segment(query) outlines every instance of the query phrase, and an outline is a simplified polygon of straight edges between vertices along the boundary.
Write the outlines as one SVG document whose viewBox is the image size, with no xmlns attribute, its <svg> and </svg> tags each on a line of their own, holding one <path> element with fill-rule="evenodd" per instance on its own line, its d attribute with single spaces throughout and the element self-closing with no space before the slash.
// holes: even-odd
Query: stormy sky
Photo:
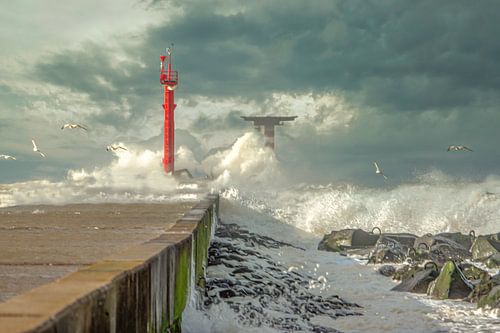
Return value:
<svg viewBox="0 0 500 333">
<path fill-rule="evenodd" d="M 300 182 L 351 182 L 380 186 L 381 178 L 374 176 L 371 161 L 378 160 L 393 183 L 410 180 L 433 169 L 458 178 L 479 179 L 500 172 L 500 108 L 500 19 L 500 1 L 490 0 L 467 1 L 463 0 L 424 1 L 404 0 L 293 0 L 247 1 L 243 0 L 73 1 L 66 3 L 54 0 L 34 1 L 3 1 L 0 16 L 0 154 L 16 155 L 17 161 L 0 161 L 0 183 L 46 178 L 57 179 L 64 177 L 69 168 L 91 168 L 109 163 L 112 157 L 104 151 L 107 144 L 120 141 L 144 149 L 161 150 L 162 90 L 158 82 L 159 56 L 170 43 L 174 43 L 173 65 L 180 73 L 180 84 L 176 92 L 177 145 L 186 145 L 200 161 L 212 149 L 227 145 L 252 127 L 240 119 L 240 115 L 299 115 L 298 120 L 277 129 L 277 155 L 285 170 Z M 91 129 L 88 133 L 60 131 L 64 122 L 81 122 Z M 43 161 L 31 151 L 32 136 L 49 156 Z M 446 153 L 447 145 L 468 145 L 474 152 Z"/>
</svg>

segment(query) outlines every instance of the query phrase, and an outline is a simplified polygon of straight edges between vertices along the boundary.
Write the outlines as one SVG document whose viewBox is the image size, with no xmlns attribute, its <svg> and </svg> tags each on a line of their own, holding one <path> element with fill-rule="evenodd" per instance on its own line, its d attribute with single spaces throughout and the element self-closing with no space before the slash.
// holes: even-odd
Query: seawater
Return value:
<svg viewBox="0 0 500 333">
<path fill-rule="evenodd" d="M 346 332 L 500 332 L 499 312 L 478 310 L 475 305 L 459 301 L 433 301 L 424 296 L 389 291 L 396 283 L 377 274 L 377 266 L 367 266 L 364 262 L 317 250 L 317 245 L 324 233 L 345 228 L 362 228 L 366 231 L 378 226 L 384 232 L 407 232 L 418 234 L 475 230 L 476 234 L 500 232 L 500 176 L 493 175 L 481 181 L 455 179 L 440 171 L 424 173 L 405 183 L 394 185 L 386 184 L 377 188 L 335 183 L 296 185 L 270 149 L 263 148 L 262 139 L 254 133 L 246 133 L 228 149 L 220 151 L 199 162 L 186 158 L 193 155 L 185 152 L 179 157 L 186 159 L 182 166 L 214 177 L 200 187 L 196 184 L 180 184 L 171 177 L 166 177 L 161 167 L 161 151 L 131 151 L 117 153 L 111 164 L 89 170 L 70 170 L 65 179 L 56 181 L 43 179 L 0 185 L 0 207 L 29 204 L 60 204 L 80 202 L 160 202 L 196 199 L 209 188 L 221 193 L 221 221 L 227 223 L 235 223 L 253 232 L 302 247 L 305 251 L 289 247 L 277 249 L 262 249 L 275 261 L 288 269 L 300 271 L 311 276 L 310 291 L 323 295 L 337 294 L 346 300 L 363 306 L 363 316 L 332 319 L 323 317 L 313 318 L 319 324 Z M 185 332 L 277 332 L 270 327 L 242 327 L 233 311 L 222 303 L 201 312 L 201 301 L 193 291 L 183 323 Z"/>
<path fill-rule="evenodd" d="M 350 185 L 301 185 L 275 190 L 252 190 L 232 187 L 221 190 L 221 222 L 226 223 L 235 223 L 253 232 L 302 247 L 305 251 L 285 246 L 278 249 L 261 249 L 278 263 L 291 270 L 301 271 L 311 276 L 310 287 L 312 292 L 321 295 L 338 295 L 347 301 L 361 305 L 362 316 L 341 317 L 336 319 L 318 316 L 312 319 L 314 323 L 344 332 L 500 332 L 499 311 L 478 310 L 476 305 L 460 301 L 443 301 L 433 300 L 424 295 L 389 291 L 397 283 L 377 273 L 378 266 L 329 252 L 318 251 L 317 246 L 324 233 L 343 228 L 363 228 L 369 230 L 376 225 L 386 232 L 408 232 L 419 234 L 452 231 L 467 232 L 472 229 L 479 233 L 498 232 L 500 211 L 500 195 L 495 192 L 500 186 L 497 179 L 488 179 L 482 183 L 462 182 L 442 179 L 442 175 L 430 174 L 413 182 L 388 189 L 374 189 L 357 187 Z M 235 314 L 227 305 L 221 303 L 204 310 L 194 307 L 189 308 L 185 314 L 184 327 L 186 332 L 281 332 L 269 327 L 250 327 L 239 324 Z"/>
</svg>

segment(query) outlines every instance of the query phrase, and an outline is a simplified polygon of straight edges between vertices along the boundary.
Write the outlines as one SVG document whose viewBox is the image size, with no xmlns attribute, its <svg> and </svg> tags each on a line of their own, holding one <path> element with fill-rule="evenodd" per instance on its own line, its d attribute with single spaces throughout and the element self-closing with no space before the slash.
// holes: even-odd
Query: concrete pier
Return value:
<svg viewBox="0 0 500 333">
<path fill-rule="evenodd" d="M 186 305 L 191 280 L 202 285 L 203 268 L 206 262 L 212 224 L 218 208 L 218 196 L 210 196 L 200 202 L 187 202 L 171 204 L 90 204 L 59 206 L 27 206 L 0 209 L 0 303 L 0 332 L 12 333 L 23 332 L 179 332 L 183 311 Z"/>
</svg>

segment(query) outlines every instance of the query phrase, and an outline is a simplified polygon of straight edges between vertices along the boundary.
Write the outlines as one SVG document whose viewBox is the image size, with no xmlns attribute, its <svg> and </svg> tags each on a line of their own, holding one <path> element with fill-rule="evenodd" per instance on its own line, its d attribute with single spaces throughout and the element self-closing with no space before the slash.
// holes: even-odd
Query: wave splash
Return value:
<svg viewBox="0 0 500 333">
<path fill-rule="evenodd" d="M 283 190 L 272 190 L 260 192 L 250 191 L 235 187 L 225 189 L 222 193 L 223 197 L 230 200 L 238 201 L 255 210 L 266 213 L 283 222 L 315 234 L 325 234 L 334 229 L 351 228 L 362 228 L 369 231 L 374 227 L 379 227 L 385 232 L 407 232 L 419 234 L 458 231 L 465 233 L 474 230 L 480 234 L 497 232 L 500 216 L 500 177 L 491 176 L 481 182 L 471 182 L 452 179 L 437 170 L 417 177 L 414 182 L 399 185 L 393 188 L 366 188 L 348 184 L 304 185 L 293 186 Z"/>
<path fill-rule="evenodd" d="M 161 165 L 162 151 L 128 149 L 113 152 L 115 159 L 108 165 L 90 170 L 81 169 L 69 171 L 62 181 L 34 180 L 9 184 L 0 184 L 0 207 L 31 204 L 61 204 L 83 202 L 97 203 L 102 202 L 157 202 L 187 199 L 196 199 L 201 183 L 197 181 L 178 180 L 165 174 Z M 200 162 L 195 159 L 194 155 L 187 147 L 181 146 L 177 152 L 176 169 L 187 168 L 196 175 L 208 175 L 210 179 L 205 182 L 207 186 L 216 189 L 232 184 L 249 185 L 267 183 L 280 177 L 279 163 L 271 149 L 264 147 L 262 138 L 257 132 L 249 132 L 238 138 L 230 148 L 218 151 L 210 155 Z"/>
<path fill-rule="evenodd" d="M 410 232 L 419 234 L 452 231 L 467 233 L 472 229 L 479 233 L 493 233 L 500 220 L 500 176 L 491 176 L 479 182 L 451 178 L 441 171 L 436 170 L 418 175 L 410 182 L 391 187 L 373 188 L 344 184 L 311 185 L 307 184 L 294 185 L 295 179 L 287 178 L 287 174 L 272 150 L 263 146 L 263 137 L 256 132 L 249 132 L 237 139 L 232 146 L 215 152 L 199 162 L 188 148 L 180 147 L 177 153 L 176 167 L 188 168 L 199 175 L 208 175 L 207 187 L 221 191 L 223 197 L 235 201 L 306 231 L 316 234 L 329 233 L 332 229 L 351 228 L 362 228 L 368 230 L 376 226 L 387 232 Z M 115 158 L 110 165 L 90 170 L 70 170 L 63 181 L 36 180 L 5 185 L 0 185 L 0 207 L 25 204 L 59 204 L 79 202 L 134 202 L 178 200 L 184 198 L 193 199 L 193 193 L 199 191 L 197 182 L 190 185 L 181 184 L 172 177 L 166 176 L 161 166 L 161 152 L 130 150 L 115 153 Z"/>
<path fill-rule="evenodd" d="M 165 176 L 160 164 L 161 157 L 160 152 L 128 150 L 115 153 L 115 158 L 110 165 L 89 171 L 83 169 L 77 170 L 69 170 L 65 179 L 60 181 L 40 180 L 35 180 L 4 185 L 0 185 L 0 207 L 31 204 L 61 204 L 81 202 L 128 202 L 143 201 L 154 202 L 172 200 L 171 195 L 179 185 L 173 178 Z M 183 196 L 177 196 L 177 200 Z"/>
</svg>

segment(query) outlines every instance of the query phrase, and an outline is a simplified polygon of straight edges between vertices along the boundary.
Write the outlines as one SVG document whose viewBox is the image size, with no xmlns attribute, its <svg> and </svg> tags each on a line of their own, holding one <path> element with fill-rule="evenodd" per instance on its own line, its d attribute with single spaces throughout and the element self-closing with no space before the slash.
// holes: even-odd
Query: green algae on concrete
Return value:
<svg viewBox="0 0 500 333">
<path fill-rule="evenodd" d="M 204 217 L 197 230 L 196 235 L 196 254 L 195 271 L 196 285 L 203 289 L 205 286 L 205 269 L 207 265 L 208 259 L 208 247 L 209 249 L 213 220 L 213 211 L 214 207 L 212 206 Z"/>
<path fill-rule="evenodd" d="M 462 299 L 469 295 L 471 291 L 462 279 L 458 270 L 458 269 L 453 261 L 448 261 L 443 266 L 439 275 L 436 280 L 431 283 L 428 290 L 427 294 L 437 299 Z"/>
<path fill-rule="evenodd" d="M 209 222 L 204 219 L 203 223 L 201 223 L 196 233 L 196 237 L 195 252 L 196 256 L 195 269 L 195 273 L 196 285 L 200 287 L 200 288 L 204 288 L 204 268 L 206 267 L 207 259 L 207 254 L 209 242 L 210 235 Z"/>
<path fill-rule="evenodd" d="M 190 252 L 191 252 L 189 244 L 191 242 L 185 242 L 179 249 L 178 261 L 176 269 L 175 286 L 174 313 L 174 321 L 180 318 L 185 307 L 187 303 L 188 291 L 189 286 L 190 268 L 191 264 L 190 259 Z"/>
<path fill-rule="evenodd" d="M 442 268 L 441 272 L 436 280 L 430 284 L 428 294 L 433 297 L 439 299 L 447 299 L 449 294 L 451 284 L 453 279 L 453 275 L 455 270 L 455 264 L 449 260 Z"/>
<path fill-rule="evenodd" d="M 490 256 L 494 254 L 499 252 L 500 246 L 500 242 L 493 239 L 489 239 L 485 237 L 478 237 L 474 242 L 471 248 L 472 257 L 474 260 L 478 260 L 485 259 Z"/>
</svg>

